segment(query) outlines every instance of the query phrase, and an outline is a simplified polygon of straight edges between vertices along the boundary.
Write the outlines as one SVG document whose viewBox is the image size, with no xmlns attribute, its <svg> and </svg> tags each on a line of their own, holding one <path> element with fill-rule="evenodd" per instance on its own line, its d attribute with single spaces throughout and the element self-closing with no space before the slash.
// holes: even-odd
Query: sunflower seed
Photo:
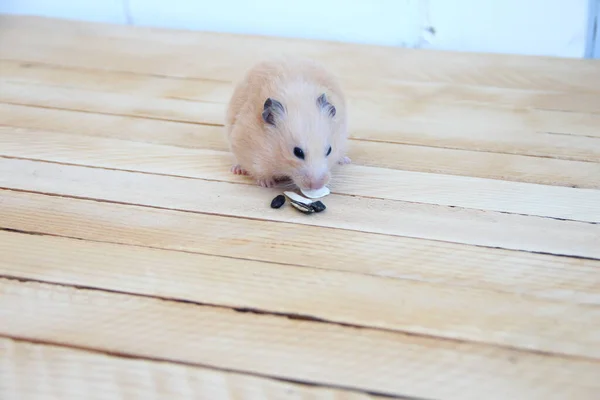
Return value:
<svg viewBox="0 0 600 400">
<path fill-rule="evenodd" d="M 326 208 L 325 205 L 320 201 L 313 202 L 312 200 L 303 197 L 293 192 L 286 191 L 284 192 L 285 196 L 289 199 L 292 206 L 305 213 L 323 212 Z"/>
<path fill-rule="evenodd" d="M 271 203 L 271 208 L 277 209 L 281 207 L 282 207 L 285 202 L 285 196 L 283 195 L 279 195 L 274 198 L 273 199 Z"/>
<path fill-rule="evenodd" d="M 330 189 L 326 187 L 323 187 L 323 188 L 315 190 L 307 190 L 301 189 L 302 193 L 309 198 L 313 199 L 320 198 L 324 197 L 330 194 Z"/>
<path fill-rule="evenodd" d="M 312 204 L 312 200 L 306 198 L 294 192 L 289 191 L 285 191 L 284 194 L 291 201 L 292 201 L 307 205 L 308 206 L 311 202 Z"/>
<path fill-rule="evenodd" d="M 294 201 L 290 201 L 290 202 L 292 205 L 294 207 L 304 213 L 312 213 L 316 211 L 311 207 L 305 205 L 301 203 L 298 203 Z"/>
<path fill-rule="evenodd" d="M 326 207 L 321 201 L 317 201 L 310 204 L 311 208 L 315 211 L 313 212 L 321 212 L 325 210 L 326 208 Z"/>
</svg>

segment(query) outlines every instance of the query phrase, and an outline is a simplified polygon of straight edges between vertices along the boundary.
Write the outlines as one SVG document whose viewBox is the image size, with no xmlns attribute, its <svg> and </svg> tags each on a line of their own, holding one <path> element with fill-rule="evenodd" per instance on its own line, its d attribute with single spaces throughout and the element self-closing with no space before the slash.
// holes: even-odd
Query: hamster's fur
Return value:
<svg viewBox="0 0 600 400">
<path fill-rule="evenodd" d="M 346 156 L 347 130 L 346 100 L 340 86 L 332 74 L 312 60 L 287 57 L 259 62 L 250 68 L 241 81 L 236 85 L 227 109 L 225 129 L 230 149 L 235 159 L 231 172 L 252 176 L 260 186 L 273 187 L 278 180 L 290 179 L 301 189 L 319 189 L 329 182 L 331 169 L 337 164 L 347 164 L 351 160 Z"/>
</svg>

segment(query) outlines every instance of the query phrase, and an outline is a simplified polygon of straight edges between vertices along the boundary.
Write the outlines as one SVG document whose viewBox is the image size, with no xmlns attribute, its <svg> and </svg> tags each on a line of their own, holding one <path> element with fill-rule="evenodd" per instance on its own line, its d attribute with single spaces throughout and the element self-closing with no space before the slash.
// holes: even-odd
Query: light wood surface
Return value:
<svg viewBox="0 0 600 400">
<path fill-rule="evenodd" d="M 78 399 L 154 399 L 161 400 L 166 398 L 187 399 L 205 399 L 234 398 L 254 400 L 271 399 L 320 399 L 379 400 L 387 398 L 346 390 L 339 390 L 322 387 L 296 384 L 282 381 L 177 363 L 154 361 L 150 362 L 140 359 L 110 355 L 97 351 L 84 351 L 68 347 L 62 347 L 0 338 L 0 375 L 5 378 L 0 383 L 4 399 L 37 399 L 41 400 Z"/>
<path fill-rule="evenodd" d="M 573 376 L 584 386 L 588 396 L 599 389 L 595 362 L 582 359 L 559 359 L 540 354 L 519 352 L 512 350 L 396 333 L 264 315 L 206 306 L 66 287 L 59 287 L 33 282 L 22 283 L 0 279 L 0 315 L 13 322 L 4 330 L 9 335 L 25 339 L 95 348 L 105 351 L 206 365 L 286 379 L 301 380 L 389 394 L 403 393 L 409 396 L 436 397 L 457 396 L 471 398 L 482 390 L 495 391 L 493 398 L 546 394 L 550 396 L 568 394 Z M 108 338 L 102 331 L 117 324 Z M 535 381 L 543 378 L 550 381 L 546 386 Z M 44 315 L 44 319 L 32 319 L 40 313 Z M 65 323 L 64 329 L 51 329 Z"/>
<path fill-rule="evenodd" d="M 517 155 L 430 147 L 368 141 L 352 141 L 348 153 L 357 165 L 380 167 L 396 170 L 440 173 L 446 175 L 453 175 L 488 178 L 501 180 L 587 188 L 600 188 L 600 163 L 596 163 Z M 119 116 L 7 104 L 0 102 L 0 116 L 6 125 L 35 130 L 47 130 L 84 136 L 93 136 L 183 147 L 227 151 L 227 144 L 222 139 L 221 126 L 197 125 L 178 122 L 126 116 Z"/>
<path fill-rule="evenodd" d="M 207 399 L 595 399 L 600 391 L 600 67 L 599 61 L 441 52 L 106 25 L 28 17 L 0 16 L 0 399 L 158 398 Z M 283 52 L 317 57 L 338 75 L 349 97 L 352 163 L 336 170 L 324 213 L 307 216 L 288 206 L 274 211 L 268 204 L 282 189 L 265 189 L 229 172 L 230 160 L 223 133 L 224 110 L 235 81 L 254 61 Z"/>
</svg>

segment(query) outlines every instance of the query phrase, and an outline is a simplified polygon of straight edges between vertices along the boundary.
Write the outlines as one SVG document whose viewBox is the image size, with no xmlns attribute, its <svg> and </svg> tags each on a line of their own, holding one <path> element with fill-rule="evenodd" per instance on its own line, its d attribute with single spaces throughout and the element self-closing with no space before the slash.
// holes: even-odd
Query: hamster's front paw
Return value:
<svg viewBox="0 0 600 400">
<path fill-rule="evenodd" d="M 231 172 L 236 175 L 248 175 L 248 172 L 245 170 L 239 165 L 235 165 L 231 167 Z"/>
<path fill-rule="evenodd" d="M 339 159 L 338 164 L 343 165 L 351 163 L 351 159 L 349 157 L 345 156 L 340 160 Z"/>
<path fill-rule="evenodd" d="M 265 179 L 257 180 L 257 184 L 262 187 L 269 188 L 275 187 L 276 183 L 275 179 L 271 178 L 268 179 Z"/>
</svg>

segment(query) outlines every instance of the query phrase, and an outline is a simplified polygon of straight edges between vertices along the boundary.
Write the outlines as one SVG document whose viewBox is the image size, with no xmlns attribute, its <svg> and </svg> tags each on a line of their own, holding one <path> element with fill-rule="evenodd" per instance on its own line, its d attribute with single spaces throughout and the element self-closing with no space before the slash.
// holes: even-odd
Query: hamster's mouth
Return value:
<svg viewBox="0 0 600 400">
<path fill-rule="evenodd" d="M 316 191 L 323 190 L 329 184 L 330 180 L 330 175 L 326 174 L 321 177 L 317 179 L 311 179 L 310 175 L 306 175 L 301 173 L 295 174 L 290 174 L 290 178 L 293 183 L 297 189 L 304 191 Z"/>
<path fill-rule="evenodd" d="M 321 186 L 317 188 L 313 187 L 312 189 L 310 186 L 306 185 L 302 185 L 296 184 L 297 188 L 302 191 L 305 192 L 315 192 L 325 190 L 327 185 L 326 184 Z"/>
<path fill-rule="evenodd" d="M 301 178 L 297 178 L 299 179 L 292 179 L 292 182 L 299 190 L 304 191 L 313 192 L 317 191 L 326 190 L 325 189 L 329 182 L 329 180 L 325 181 L 324 181 L 322 185 L 311 185 L 306 183 L 305 179 Z"/>
</svg>

